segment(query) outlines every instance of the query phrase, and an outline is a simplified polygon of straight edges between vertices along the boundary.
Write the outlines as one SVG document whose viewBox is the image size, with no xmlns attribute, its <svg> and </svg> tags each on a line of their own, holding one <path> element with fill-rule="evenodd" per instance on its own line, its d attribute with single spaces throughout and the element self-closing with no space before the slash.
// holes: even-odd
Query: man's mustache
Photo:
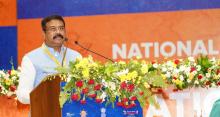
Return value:
<svg viewBox="0 0 220 117">
<path fill-rule="evenodd" d="M 64 36 L 60 34 L 58 34 L 54 36 L 53 39 L 54 39 L 58 37 L 62 38 L 63 40 Z"/>
</svg>

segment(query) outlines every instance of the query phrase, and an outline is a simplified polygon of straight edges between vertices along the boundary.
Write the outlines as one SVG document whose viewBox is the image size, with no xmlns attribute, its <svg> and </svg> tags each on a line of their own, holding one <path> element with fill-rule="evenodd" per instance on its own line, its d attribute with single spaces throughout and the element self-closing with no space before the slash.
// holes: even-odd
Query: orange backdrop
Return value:
<svg viewBox="0 0 220 117">
<path fill-rule="evenodd" d="M 202 40 L 205 46 L 207 51 L 211 48 L 219 53 L 220 47 L 217 43 L 220 43 L 220 27 L 220 9 L 215 9 L 211 10 L 204 10 L 182 11 L 169 12 L 147 13 L 128 14 L 108 15 L 91 16 L 71 17 L 65 17 L 66 22 L 67 26 L 67 34 L 70 41 L 67 42 L 68 46 L 79 51 L 84 55 L 90 54 L 89 53 L 73 44 L 76 39 L 83 45 L 107 57 L 112 58 L 113 56 L 113 45 L 115 45 L 122 50 L 122 44 L 126 44 L 126 50 L 123 50 L 126 54 L 124 58 L 119 55 L 114 59 L 129 59 L 129 51 L 132 57 L 132 50 L 129 49 L 132 44 L 137 44 L 139 48 L 144 59 L 154 59 L 165 58 L 160 52 L 159 57 L 155 57 L 154 53 L 155 49 L 150 47 L 150 57 L 145 57 L 145 48 L 141 47 L 141 44 L 146 42 L 157 43 L 162 44 L 168 41 L 174 43 L 174 45 L 177 41 L 181 41 L 184 43 L 191 41 L 191 48 L 192 53 L 198 40 Z M 42 33 L 41 29 L 40 24 L 41 19 L 23 19 L 18 21 L 18 62 L 20 63 L 22 56 L 29 51 L 41 45 L 43 41 L 42 37 Z M 170 47 L 165 47 L 166 53 L 171 51 Z M 211 47 L 208 47 L 208 40 L 212 41 Z M 207 53 L 213 56 L 219 57 L 219 54 L 213 54 Z M 101 60 L 105 60 L 95 55 L 94 56 L 95 58 Z M 186 57 L 186 54 L 183 53 L 180 57 Z M 171 58 L 177 57 L 177 54 L 175 53 Z"/>
<path fill-rule="evenodd" d="M 1 0 L 0 3 L 0 15 L 1 13 L 0 18 L 0 26 L 15 26 L 17 21 L 16 10 L 16 0 L 3 0 L 3 1 Z"/>
</svg>

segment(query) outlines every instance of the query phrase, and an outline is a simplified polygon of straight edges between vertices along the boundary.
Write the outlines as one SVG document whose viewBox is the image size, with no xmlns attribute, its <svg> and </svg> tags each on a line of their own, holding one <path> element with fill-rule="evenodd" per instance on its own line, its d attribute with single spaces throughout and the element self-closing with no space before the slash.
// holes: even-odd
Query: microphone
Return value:
<svg viewBox="0 0 220 117">
<path fill-rule="evenodd" d="M 85 47 L 78 43 L 80 42 L 76 41 L 75 40 L 75 44 L 84 49 L 92 53 L 104 58 L 112 62 L 115 62 L 113 60 L 107 57 L 105 57 L 105 56 L 98 53 L 89 49 Z"/>
</svg>

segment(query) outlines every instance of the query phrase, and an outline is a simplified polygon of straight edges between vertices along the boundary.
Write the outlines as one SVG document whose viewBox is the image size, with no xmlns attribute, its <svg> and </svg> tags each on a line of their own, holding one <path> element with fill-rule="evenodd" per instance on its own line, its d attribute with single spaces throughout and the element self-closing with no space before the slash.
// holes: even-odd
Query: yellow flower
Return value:
<svg viewBox="0 0 220 117">
<path fill-rule="evenodd" d="M 177 66 L 173 61 L 172 64 L 175 69 Z"/>
<path fill-rule="evenodd" d="M 211 69 L 209 67 L 208 69 L 208 73 L 211 73 Z"/>
<path fill-rule="evenodd" d="M 93 61 L 93 58 L 90 54 L 88 57 L 88 61 Z"/>
<path fill-rule="evenodd" d="M 194 74 L 192 73 L 189 74 L 189 78 L 191 81 L 194 77 Z"/>
<path fill-rule="evenodd" d="M 130 81 L 132 78 L 130 73 L 129 72 L 126 76 L 126 80 Z"/>
<path fill-rule="evenodd" d="M 172 79 L 172 82 L 175 83 L 177 81 L 174 79 Z"/>
<path fill-rule="evenodd" d="M 144 59 L 143 61 L 142 59 L 141 64 L 150 64 L 148 63 L 147 63 Z"/>
<path fill-rule="evenodd" d="M 140 84 L 140 82 L 142 78 L 143 77 L 139 76 L 137 82 L 137 84 Z"/>
<path fill-rule="evenodd" d="M 166 78 L 167 77 L 163 74 L 161 74 L 161 75 L 164 81 Z"/>
<path fill-rule="evenodd" d="M 122 65 L 127 64 L 123 61 L 119 61 L 118 63 Z"/>
<path fill-rule="evenodd" d="M 216 80 L 218 78 L 217 75 L 214 75 L 213 78 L 214 79 Z"/>
<path fill-rule="evenodd" d="M 9 86 L 14 82 L 10 79 L 5 79 L 5 84 Z"/>
<path fill-rule="evenodd" d="M 183 82 L 181 80 L 177 79 L 173 81 L 175 82 L 174 83 L 178 85 L 182 85 Z"/>
<path fill-rule="evenodd" d="M 17 73 L 17 71 L 15 70 L 11 70 L 11 75 L 16 75 Z"/>
<path fill-rule="evenodd" d="M 136 59 L 141 59 L 143 57 L 139 56 L 136 56 Z"/>
<path fill-rule="evenodd" d="M 150 85 L 146 82 L 145 81 L 144 85 L 146 88 L 150 88 Z"/>
<path fill-rule="evenodd" d="M 132 74 L 132 78 L 136 78 L 138 75 L 137 71 L 134 71 L 130 74 Z"/>
<path fill-rule="evenodd" d="M 77 69 L 81 67 L 83 68 L 87 67 L 89 63 L 89 59 L 85 58 L 84 58 L 80 60 L 78 64 L 76 64 L 76 67 Z"/>
<path fill-rule="evenodd" d="M 89 64 L 89 67 L 96 67 L 94 68 L 98 67 L 98 64 L 94 62 L 93 62 Z"/>
<path fill-rule="evenodd" d="M 214 75 L 213 79 L 219 79 L 220 77 L 220 75 Z"/>
<path fill-rule="evenodd" d="M 216 61 L 217 65 L 220 65 L 220 59 L 218 61 L 217 59 L 217 63 Z"/>
<path fill-rule="evenodd" d="M 149 68 L 148 69 L 148 65 L 144 64 L 143 66 L 142 64 L 141 71 L 143 74 L 147 73 Z"/>
<path fill-rule="evenodd" d="M 81 66 L 81 64 L 76 64 L 75 66 L 78 70 Z"/>
<path fill-rule="evenodd" d="M 136 71 L 132 71 L 134 72 L 128 73 L 127 77 L 128 75 L 129 80 L 134 79 L 138 76 L 138 73 Z"/>
<path fill-rule="evenodd" d="M 84 78 L 89 78 L 89 68 L 86 68 L 82 70 L 82 74 Z"/>
<path fill-rule="evenodd" d="M 138 64 L 138 61 L 137 60 L 133 60 L 134 65 L 135 64 Z"/>
<path fill-rule="evenodd" d="M 137 79 L 135 79 L 138 75 L 139 74 L 135 71 L 131 72 L 130 71 L 127 75 L 125 74 L 119 76 L 119 77 L 122 83 L 124 81 L 128 81 L 132 80 L 133 82 Z"/>
<path fill-rule="evenodd" d="M 126 79 L 127 81 L 127 75 L 124 74 L 119 76 L 121 82 L 125 81 Z"/>
</svg>

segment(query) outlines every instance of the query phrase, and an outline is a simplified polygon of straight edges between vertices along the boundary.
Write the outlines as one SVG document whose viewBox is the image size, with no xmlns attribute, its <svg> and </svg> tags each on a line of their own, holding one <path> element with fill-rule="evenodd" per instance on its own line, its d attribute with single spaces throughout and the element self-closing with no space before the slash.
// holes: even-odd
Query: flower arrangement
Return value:
<svg viewBox="0 0 220 117">
<path fill-rule="evenodd" d="M 154 68 L 160 70 L 163 77 L 163 78 L 167 79 L 168 83 L 171 84 L 175 85 L 176 89 L 175 87 L 174 91 L 181 90 L 186 88 L 197 87 L 208 88 L 212 87 L 216 87 L 220 86 L 220 60 L 216 60 L 215 58 L 211 59 L 210 59 L 206 56 L 201 56 L 196 59 L 195 59 L 192 57 L 190 57 L 184 60 L 182 59 L 170 60 L 163 63 L 157 65 L 157 63 L 153 64 L 153 66 L 158 66 Z"/>
<path fill-rule="evenodd" d="M 20 70 L 16 70 L 12 69 L 13 70 L 0 70 L 0 95 L 5 95 L 9 97 L 13 96 L 13 94 L 14 96 L 17 88 L 19 77 Z"/>
<path fill-rule="evenodd" d="M 86 104 L 86 98 L 90 98 L 95 100 L 98 103 L 106 102 L 108 104 L 116 102 L 116 106 L 121 106 L 125 108 L 131 108 L 135 106 L 135 101 L 138 100 L 142 107 L 148 102 L 157 106 L 158 106 L 154 99 L 154 89 L 161 88 L 165 88 L 169 85 L 175 85 L 174 91 L 181 90 L 188 88 L 194 87 L 211 88 L 220 86 L 220 59 L 216 59 L 214 58 L 210 59 L 206 56 L 201 56 L 196 59 L 192 57 L 188 57 L 187 59 L 178 59 L 165 61 L 160 63 L 156 62 L 148 62 L 141 60 L 131 60 L 127 62 L 122 61 L 113 63 L 107 63 L 103 64 L 99 62 L 94 61 L 92 57 L 78 59 L 75 61 L 70 63 L 68 68 L 56 68 L 63 75 L 61 75 L 67 82 L 63 90 L 60 94 L 60 102 L 61 108 L 66 101 L 80 101 L 81 104 Z M 15 95 L 18 83 L 19 78 L 20 70 L 15 70 L 12 66 L 12 70 L 0 70 L 0 95 L 5 95 L 9 96 Z"/>
<path fill-rule="evenodd" d="M 113 103 L 117 100 L 117 106 L 121 106 L 126 108 L 130 108 L 135 106 L 134 100 L 138 100 L 143 107 L 148 101 L 152 104 L 156 104 L 153 96 L 153 92 L 152 88 L 165 88 L 167 84 L 175 86 L 174 91 L 180 90 L 193 87 L 200 87 L 205 88 L 216 87 L 220 86 L 220 60 L 216 59 L 210 59 L 206 56 L 201 56 L 196 59 L 190 57 L 184 60 L 182 59 L 169 60 L 165 62 L 160 63 L 154 62 L 149 62 L 138 60 L 132 60 L 126 63 L 122 61 L 119 62 L 102 64 L 98 62 L 93 61 L 92 57 L 78 59 L 74 62 L 71 62 L 69 68 L 58 68 L 58 70 L 65 74 L 66 79 L 67 83 L 60 95 L 60 103 L 61 107 L 67 101 L 80 101 L 81 104 L 86 104 L 86 97 L 94 98 L 97 103 L 101 103 L 105 101 L 108 103 Z"/>
<path fill-rule="evenodd" d="M 67 80 L 67 84 L 64 86 L 63 90 L 60 94 L 60 102 L 61 108 L 66 101 L 80 101 L 81 104 L 86 104 L 86 98 L 90 98 L 95 100 L 95 102 L 99 103 L 106 102 L 106 104 L 110 104 L 111 102 L 114 107 L 114 102 L 117 102 L 116 106 L 121 106 L 125 108 L 131 108 L 137 105 L 134 103 L 137 99 L 142 107 L 148 102 L 152 104 L 156 104 L 153 93 L 151 88 L 164 88 L 168 86 L 157 70 L 149 70 L 152 68 L 152 64 L 149 64 L 144 61 L 132 60 L 127 63 L 122 61 L 113 63 L 107 63 L 103 64 L 98 62 L 93 61 L 92 56 L 87 58 L 78 59 L 74 62 L 70 62 L 69 68 L 58 68 L 58 71 L 62 72 Z"/>
</svg>

